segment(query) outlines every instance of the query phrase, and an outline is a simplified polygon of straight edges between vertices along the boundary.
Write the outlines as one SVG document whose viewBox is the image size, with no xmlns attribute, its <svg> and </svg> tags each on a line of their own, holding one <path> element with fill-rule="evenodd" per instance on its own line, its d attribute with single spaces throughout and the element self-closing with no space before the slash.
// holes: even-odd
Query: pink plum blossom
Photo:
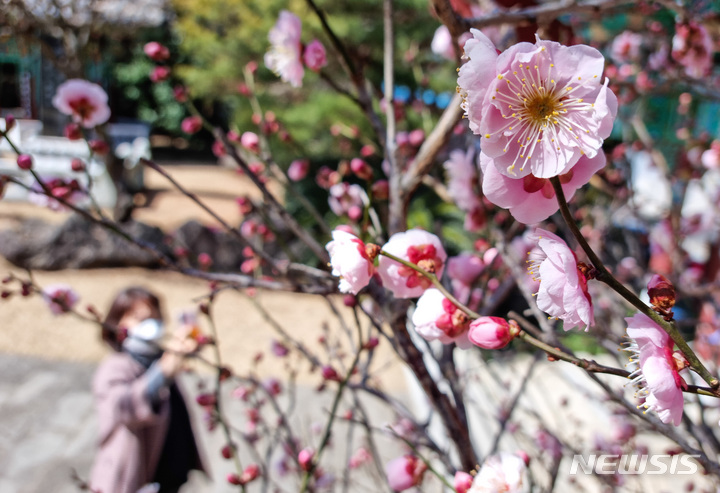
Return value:
<svg viewBox="0 0 720 493">
<path fill-rule="evenodd" d="M 688 387 L 679 373 L 679 369 L 684 368 L 687 363 L 682 357 L 676 357 L 673 353 L 673 341 L 666 332 L 646 315 L 638 313 L 632 317 L 625 318 L 628 325 L 627 334 L 631 338 L 631 342 L 627 350 L 633 353 L 634 359 L 630 362 L 637 363 L 638 367 L 631 375 L 634 383 L 640 386 L 639 395 L 644 398 L 644 407 L 649 410 L 655 411 L 663 423 L 672 423 L 677 427 L 681 423 L 683 411 L 683 389 Z"/>
<path fill-rule="evenodd" d="M 381 249 L 386 252 L 409 262 L 415 264 L 428 271 L 434 272 L 437 277 L 441 277 L 447 257 L 446 253 L 438 237 L 421 229 L 412 229 L 407 231 L 394 234 Z M 408 298 L 419 297 L 432 284 L 429 279 L 415 270 L 385 256 L 380 256 L 378 270 L 385 287 L 391 291 L 396 298 Z"/>
<path fill-rule="evenodd" d="M 696 78 L 700 78 L 706 75 L 710 70 L 712 66 L 713 44 L 712 38 L 707 30 L 703 25 L 692 22 L 676 26 L 676 33 L 672 41 L 672 49 L 671 54 L 672 58 L 684 68 L 685 72 L 689 77 Z"/>
<path fill-rule="evenodd" d="M 637 60 L 639 56 L 643 38 L 641 34 L 630 31 L 625 31 L 614 38 L 611 48 L 611 56 L 616 63 L 623 63 Z"/>
<path fill-rule="evenodd" d="M 332 274 L 341 278 L 339 288 L 341 292 L 356 294 L 368 284 L 375 270 L 373 261 L 377 253 L 377 246 L 363 243 L 359 238 L 352 234 L 337 229 L 332 232 L 333 239 L 325 246 L 331 257 Z"/>
<path fill-rule="evenodd" d="M 475 151 L 471 148 L 465 152 L 457 150 L 450 151 L 449 158 L 444 164 L 447 176 L 448 193 L 454 201 L 458 208 L 463 211 L 468 212 L 479 206 L 481 202 L 475 189 L 474 184 L 478 182 L 477 171 L 473 158 Z"/>
<path fill-rule="evenodd" d="M 464 350 L 470 347 L 467 332 L 470 325 L 470 321 L 466 314 L 442 294 L 438 289 L 430 288 L 425 291 L 419 299 L 415 310 L 412 316 L 412 321 L 418 334 L 428 341 L 438 340 L 445 344 L 455 343 Z"/>
<path fill-rule="evenodd" d="M 385 471 L 389 485 L 392 490 L 397 492 L 406 490 L 414 486 L 417 486 L 422 483 L 423 475 L 427 468 L 426 464 L 416 457 L 412 455 L 405 455 L 396 458 L 386 464 Z"/>
<path fill-rule="evenodd" d="M 566 331 L 579 325 L 585 328 L 594 324 L 594 312 L 591 298 L 588 292 L 586 275 L 578 265 L 577 258 L 574 253 L 561 238 L 543 229 L 535 228 L 534 237 L 539 249 L 531 251 L 528 270 L 533 277 L 539 279 L 540 284 L 536 299 L 539 308 L 553 317 L 563 320 L 563 327 Z"/>
<path fill-rule="evenodd" d="M 143 51 L 148 57 L 154 61 L 163 61 L 167 60 L 170 56 L 169 49 L 160 43 L 154 41 L 148 43 L 144 45 Z"/>
<path fill-rule="evenodd" d="M 470 323 L 468 337 L 471 343 L 479 347 L 486 349 L 499 349 L 505 347 L 520 331 L 516 323 L 497 317 L 480 317 Z"/>
<path fill-rule="evenodd" d="M 478 186 L 477 169 L 473 160 L 474 152 L 472 148 L 465 152 L 456 149 L 450 153 L 450 159 L 443 164 L 447 174 L 448 192 L 460 210 L 466 213 L 464 226 L 467 231 L 478 231 L 485 223 L 482 203 L 476 190 Z"/>
<path fill-rule="evenodd" d="M 493 164 L 494 160 L 481 153 L 480 158 L 480 164 L 483 174 L 482 187 L 484 195 L 497 206 L 508 209 L 511 214 L 517 221 L 527 224 L 533 224 L 546 219 L 557 211 L 559 207 L 553 187 L 549 180 L 529 174 L 520 179 L 509 178 L 498 170 Z M 588 182 L 593 175 L 605 166 L 606 160 L 604 152 L 600 151 L 592 158 L 582 156 L 573 167 L 559 177 L 566 199 L 569 201 L 577 190 Z"/>
<path fill-rule="evenodd" d="M 475 477 L 472 486 L 466 493 L 520 493 L 522 490 L 524 473 L 527 468 L 526 462 L 520 457 L 509 453 L 502 452 L 498 454 L 488 457 L 483 464 L 481 469 Z"/>
<path fill-rule="evenodd" d="M 431 44 L 431 48 L 432 52 L 448 60 L 452 61 L 456 61 L 456 51 L 452 41 L 452 37 L 448 29 L 445 25 L 441 25 L 435 32 Z M 468 32 L 458 37 L 458 44 L 461 49 L 467 40 L 473 36 Z"/>
<path fill-rule="evenodd" d="M 328 201 L 330 208 L 336 215 L 341 216 L 346 213 L 350 219 L 354 221 L 359 220 L 362 216 L 366 196 L 364 190 L 358 184 L 350 184 L 346 182 L 342 182 L 331 186 L 329 190 L 329 196 Z"/>
<path fill-rule="evenodd" d="M 326 51 L 323 45 L 319 40 L 315 39 L 305 47 L 303 55 L 303 61 L 308 68 L 316 72 L 327 65 Z"/>
<path fill-rule="evenodd" d="M 154 67 L 149 76 L 150 80 L 155 83 L 163 82 L 169 79 L 171 72 L 170 68 L 165 66 L 158 66 Z"/>
<path fill-rule="evenodd" d="M 458 82 L 465 99 L 463 106 L 473 132 L 483 136 L 482 153 L 493 159 L 498 171 L 510 177 L 519 178 L 532 174 L 541 179 L 566 173 L 583 155 L 593 158 L 599 151 L 604 139 L 610 135 L 617 110 L 617 99 L 608 87 L 609 79 L 602 83 L 600 78 L 604 65 L 604 58 L 596 49 L 583 45 L 567 46 L 537 38 L 535 44 L 523 42 L 515 45 L 499 55 L 491 41 L 479 31 L 472 29 L 473 37 L 465 43 L 465 54 L 469 61 L 460 68 Z"/>
<path fill-rule="evenodd" d="M 472 486 L 473 481 L 473 477 L 469 474 L 463 471 L 459 471 L 455 473 L 453 485 L 455 489 L 456 493 L 467 493 Z"/>
<path fill-rule="evenodd" d="M 86 128 L 92 128 L 108 121 L 111 113 L 108 104 L 108 97 L 105 91 L 98 85 L 82 79 L 70 79 L 59 86 L 52 101 L 53 106 L 62 113 L 71 116 L 75 122 Z"/>
<path fill-rule="evenodd" d="M 250 151 L 255 153 L 259 152 L 260 147 L 259 146 L 260 143 L 258 135 L 254 132 L 246 131 L 241 135 L 240 140 L 240 144 L 246 149 Z"/>
<path fill-rule="evenodd" d="M 292 161 L 288 169 L 288 177 L 293 181 L 299 181 L 305 178 L 309 172 L 310 164 L 309 160 L 303 159 L 298 159 L 293 161 Z"/>
<path fill-rule="evenodd" d="M 367 448 L 361 447 L 354 452 L 349 461 L 348 466 L 351 469 L 356 469 L 362 466 L 362 465 L 371 461 L 372 457 Z"/>
<path fill-rule="evenodd" d="M 196 133 L 202 129 L 202 123 L 203 125 L 202 119 L 198 116 L 190 116 L 183 119 L 181 123 L 181 127 L 182 131 L 188 134 L 192 134 Z"/>
<path fill-rule="evenodd" d="M 457 256 L 449 258 L 447 264 L 447 273 L 452 285 L 454 296 L 459 299 L 462 303 L 467 303 L 471 293 L 471 289 L 472 285 L 485 268 L 485 264 L 479 256 L 468 252 L 463 252 Z"/>
<path fill-rule="evenodd" d="M 58 315 L 69 312 L 77 303 L 79 301 L 79 297 L 72 287 L 66 284 L 53 284 L 44 288 L 42 292 L 42 296 L 53 314 Z"/>
<path fill-rule="evenodd" d="M 301 87 L 304 74 L 302 59 L 301 31 L 302 27 L 300 19 L 294 14 L 286 10 L 280 12 L 276 25 L 270 31 L 268 37 L 271 44 L 270 50 L 266 53 L 264 58 L 266 66 L 284 81 L 289 83 L 294 87 Z"/>
<path fill-rule="evenodd" d="M 431 48 L 432 52 L 449 60 L 455 60 L 455 49 L 453 45 L 452 38 L 449 29 L 444 25 L 442 25 L 436 29 L 431 44 Z"/>
<path fill-rule="evenodd" d="M 714 140 L 711 144 L 709 149 L 703 152 L 701 156 L 701 162 L 704 167 L 708 169 L 716 169 L 720 168 L 720 141 Z"/>
</svg>

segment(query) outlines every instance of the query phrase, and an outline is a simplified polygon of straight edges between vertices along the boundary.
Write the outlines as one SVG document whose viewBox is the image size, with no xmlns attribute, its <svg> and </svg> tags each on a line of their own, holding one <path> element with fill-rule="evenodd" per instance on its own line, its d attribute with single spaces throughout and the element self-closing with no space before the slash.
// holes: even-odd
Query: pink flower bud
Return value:
<svg viewBox="0 0 720 493">
<path fill-rule="evenodd" d="M 260 474 L 260 467 L 256 464 L 250 464 L 244 469 L 242 474 L 240 478 L 241 484 L 246 484 L 256 479 Z"/>
<path fill-rule="evenodd" d="M 180 103 L 183 103 L 187 101 L 188 97 L 187 91 L 185 87 L 180 85 L 178 85 L 173 88 L 173 95 L 175 100 Z"/>
<path fill-rule="evenodd" d="M 205 269 L 209 268 L 212 264 L 213 262 L 211 256 L 207 253 L 203 252 L 198 255 L 197 261 L 198 259 L 198 264 L 204 269 Z"/>
<path fill-rule="evenodd" d="M 145 54 L 151 59 L 155 61 L 165 61 L 170 57 L 170 53 L 167 47 L 157 42 L 153 41 L 146 44 L 143 49 Z"/>
<path fill-rule="evenodd" d="M 163 66 L 156 66 L 151 72 L 149 76 L 150 80 L 155 83 L 163 82 L 163 81 L 167 80 L 170 76 L 171 71 L 169 67 Z"/>
<path fill-rule="evenodd" d="M 215 405 L 216 401 L 215 395 L 211 393 L 203 393 L 205 394 L 200 394 L 196 397 L 196 401 L 198 405 L 205 407 L 209 407 Z"/>
<path fill-rule="evenodd" d="M 371 156 L 374 155 L 376 150 L 374 146 L 370 144 L 367 144 L 362 146 L 360 150 L 360 154 L 361 156 L 366 158 Z"/>
<path fill-rule="evenodd" d="M 31 156 L 26 154 L 20 154 L 17 159 L 17 164 L 20 169 L 25 170 L 29 170 L 31 169 L 33 165 L 33 161 Z"/>
<path fill-rule="evenodd" d="M 672 309 L 675 303 L 676 295 L 673 284 L 661 275 L 656 274 L 651 279 L 647 286 L 650 303 L 654 306 L 666 311 Z"/>
<path fill-rule="evenodd" d="M 387 200 L 389 196 L 389 182 L 386 180 L 379 180 L 372 184 L 371 189 L 374 199 L 381 200 Z"/>
<path fill-rule="evenodd" d="M 305 448 L 299 452 L 298 457 L 298 462 L 301 468 L 305 471 L 309 470 L 312 465 L 312 461 L 314 456 L 314 450 L 311 448 Z"/>
<path fill-rule="evenodd" d="M 363 160 L 359 158 L 353 158 L 350 163 L 350 167 L 353 172 L 361 179 L 370 180 L 373 175 L 373 169 L 368 163 Z"/>
<path fill-rule="evenodd" d="M 258 64 L 256 61 L 252 60 L 253 61 L 250 61 L 246 64 L 245 69 L 251 74 L 255 74 L 258 68 Z"/>
<path fill-rule="evenodd" d="M 14 127 L 15 123 L 15 118 L 13 115 L 9 114 L 5 117 L 5 132 L 9 131 Z"/>
<path fill-rule="evenodd" d="M 85 164 L 81 159 L 75 158 L 71 160 L 71 167 L 72 171 L 77 172 L 81 172 L 85 170 Z"/>
<path fill-rule="evenodd" d="M 422 481 L 424 472 L 427 468 L 426 464 L 413 455 L 406 455 L 397 458 L 389 462 L 386 466 L 385 470 L 389 485 L 392 490 L 397 492 L 406 490 L 414 486 L 418 486 Z"/>
<path fill-rule="evenodd" d="M 65 137 L 70 140 L 78 140 L 82 138 L 82 134 L 80 125 L 76 123 L 71 123 L 65 126 L 64 133 Z"/>
<path fill-rule="evenodd" d="M 473 477 L 469 474 L 465 472 L 457 471 L 454 477 L 454 487 L 457 493 L 465 493 L 469 490 L 472 485 L 473 481 Z"/>
<path fill-rule="evenodd" d="M 214 155 L 219 158 L 226 155 L 226 150 L 224 145 L 222 141 L 217 140 L 213 142 L 211 149 Z"/>
<path fill-rule="evenodd" d="M 257 134 L 248 131 L 243 133 L 240 139 L 240 144 L 245 148 L 255 153 L 259 152 L 259 138 Z"/>
<path fill-rule="evenodd" d="M 414 147 L 418 147 L 422 144 L 425 139 L 425 132 L 421 129 L 417 129 L 412 131 L 408 135 L 408 143 Z"/>
<path fill-rule="evenodd" d="M 322 367 L 322 375 L 325 380 L 336 381 L 340 381 L 340 377 L 336 370 L 331 366 L 327 365 Z"/>
<path fill-rule="evenodd" d="M 299 181 L 303 179 L 307 176 L 310 166 L 310 162 L 305 159 L 299 159 L 293 161 L 290 165 L 288 169 L 288 177 L 293 181 Z"/>
<path fill-rule="evenodd" d="M 227 475 L 227 482 L 233 485 L 241 485 L 242 483 L 240 477 L 235 473 L 231 473 Z"/>
<path fill-rule="evenodd" d="M 378 346 L 380 340 L 376 337 L 370 337 L 366 343 L 364 344 L 363 349 L 369 350 L 373 349 Z"/>
<path fill-rule="evenodd" d="M 281 342 L 273 339 L 271 342 L 271 351 L 275 356 L 280 357 L 284 357 L 288 355 L 289 349 Z"/>
<path fill-rule="evenodd" d="M 505 347 L 519 332 L 519 328 L 516 323 L 497 317 L 481 317 L 471 322 L 468 334 L 468 337 L 473 344 L 485 349 L 499 349 Z"/>
<path fill-rule="evenodd" d="M 228 459 L 232 458 L 234 456 L 235 450 L 235 446 L 232 444 L 226 444 L 221 450 L 221 454 L 223 458 Z"/>
<path fill-rule="evenodd" d="M 198 116 L 191 116 L 182 120 L 181 127 L 182 131 L 188 134 L 194 134 L 201 130 L 203 125 L 202 119 Z"/>
<path fill-rule="evenodd" d="M 319 40 L 315 39 L 305 47 L 303 55 L 303 60 L 306 66 L 310 69 L 317 72 L 327 64 L 326 53 L 324 46 Z"/>
<path fill-rule="evenodd" d="M 93 152 L 98 155 L 106 155 L 110 150 L 109 145 L 103 140 L 95 139 L 97 140 L 92 140 L 88 141 L 88 145 Z"/>
</svg>

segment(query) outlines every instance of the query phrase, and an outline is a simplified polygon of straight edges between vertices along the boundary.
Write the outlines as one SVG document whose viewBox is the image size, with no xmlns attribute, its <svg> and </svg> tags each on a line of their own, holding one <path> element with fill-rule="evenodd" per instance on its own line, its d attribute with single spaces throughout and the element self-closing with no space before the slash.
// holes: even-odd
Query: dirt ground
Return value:
<svg viewBox="0 0 720 493">
<path fill-rule="evenodd" d="M 0 302 L 0 352 L 36 356 L 60 360 L 98 362 L 108 351 L 99 340 L 97 325 L 69 316 L 53 316 L 40 296 L 25 298 L 14 296 Z M 82 298 L 78 306 L 83 311 L 88 304 L 104 313 L 117 291 L 131 285 L 142 285 L 162 295 L 167 319 L 173 322 L 181 311 L 192 308 L 197 300 L 208 292 L 207 283 L 174 273 L 134 268 L 36 272 L 32 274 L 40 286 L 58 283 L 70 284 Z M 272 339 L 277 337 L 271 325 L 255 307 L 253 301 L 235 291 L 218 295 L 214 312 L 223 361 L 238 371 L 248 370 L 255 354 L 269 350 Z M 317 342 L 325 322 L 333 332 L 342 329 L 323 298 L 305 295 L 260 291 L 255 299 L 286 331 L 299 336 L 312 349 L 320 349 Z M 184 186 L 196 193 L 230 224 L 238 224 L 241 217 L 234 199 L 246 194 L 258 196 L 248 179 L 229 169 L 211 166 L 170 166 L 166 169 Z M 146 175 L 146 183 L 151 192 L 149 206 L 138 210 L 135 219 L 170 230 L 190 219 L 195 219 L 210 225 L 217 225 L 213 219 L 184 196 L 173 190 L 164 178 L 150 170 Z M 36 217 L 55 222 L 63 221 L 66 215 L 24 203 L 0 201 L 0 229 L 11 228 L 24 218 Z M 376 358 L 381 377 L 385 386 L 405 388 L 401 365 L 383 343 Z M 258 368 L 259 375 L 281 376 L 275 364 L 269 357 Z M 8 272 L 24 273 L 0 257 L 0 276 L 5 277 Z M 350 323 L 350 315 L 338 297 L 333 300 Z M 319 383 L 320 376 L 305 373 L 303 379 L 308 383 Z"/>
</svg>

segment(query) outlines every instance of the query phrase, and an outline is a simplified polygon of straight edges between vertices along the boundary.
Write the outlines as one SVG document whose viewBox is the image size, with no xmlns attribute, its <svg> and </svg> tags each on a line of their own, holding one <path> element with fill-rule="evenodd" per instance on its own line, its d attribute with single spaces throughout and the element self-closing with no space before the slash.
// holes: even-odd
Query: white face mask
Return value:
<svg viewBox="0 0 720 493">
<path fill-rule="evenodd" d="M 128 330 L 128 336 L 137 339 L 150 342 L 156 342 L 160 340 L 164 334 L 164 326 L 162 321 L 155 319 L 146 319 Z"/>
</svg>

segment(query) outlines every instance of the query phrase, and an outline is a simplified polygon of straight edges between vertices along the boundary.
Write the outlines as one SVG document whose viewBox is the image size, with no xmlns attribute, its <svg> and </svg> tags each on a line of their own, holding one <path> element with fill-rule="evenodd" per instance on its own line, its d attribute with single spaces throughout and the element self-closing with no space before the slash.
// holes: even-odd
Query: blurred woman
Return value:
<svg viewBox="0 0 720 493">
<path fill-rule="evenodd" d="M 104 493 L 134 493 L 138 491 L 166 493 L 175 492 L 187 481 L 189 470 L 204 470 L 183 396 L 174 381 L 186 358 L 197 350 L 197 342 L 190 337 L 190 327 L 182 327 L 169 337 L 165 332 L 159 299 L 149 291 L 138 287 L 131 287 L 119 293 L 108 312 L 102 331 L 102 338 L 115 351 L 100 364 L 93 381 L 93 390 L 99 417 L 99 450 L 91 473 L 90 486 L 93 491 Z"/>
</svg>

